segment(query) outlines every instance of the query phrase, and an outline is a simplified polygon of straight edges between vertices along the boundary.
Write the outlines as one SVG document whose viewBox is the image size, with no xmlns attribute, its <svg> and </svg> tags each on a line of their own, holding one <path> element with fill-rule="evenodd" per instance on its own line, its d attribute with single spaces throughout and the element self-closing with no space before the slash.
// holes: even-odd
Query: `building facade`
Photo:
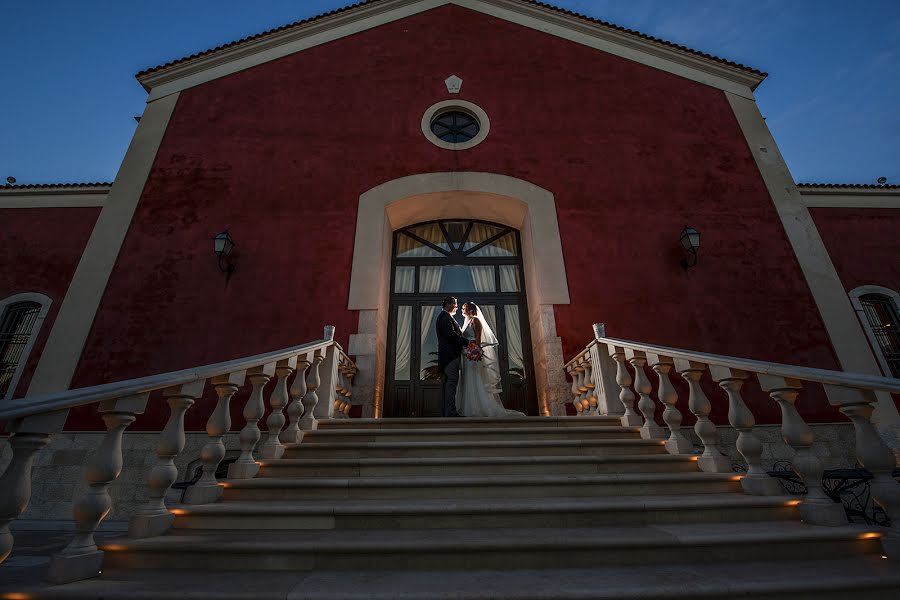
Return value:
<svg viewBox="0 0 900 600">
<path fill-rule="evenodd" d="M 2 402 L 28 402 L 30 396 L 187 368 L 287 347 L 319 336 L 326 322 L 358 366 L 353 416 L 427 416 L 434 413 L 437 384 L 430 367 L 436 305 L 445 293 L 479 302 L 503 338 L 504 398 L 508 405 L 532 414 L 565 415 L 571 394 L 563 365 L 591 339 L 593 323 L 603 322 L 609 336 L 675 347 L 804 366 L 900 377 L 897 312 L 900 304 L 900 186 L 795 184 L 753 97 L 765 73 L 535 2 L 519 0 L 382 0 L 366 2 L 141 72 L 149 102 L 113 183 L 0 188 L 0 221 L 6 250 L 0 258 L 3 369 Z M 96 410 L 84 406 L 63 416 L 70 446 L 49 453 L 47 469 L 78 465 L 78 433 L 104 429 Z M 816 388 L 797 401 L 808 421 L 822 426 L 845 421 Z M 757 387 L 744 392 L 760 425 L 779 423 L 779 407 Z M 679 235 L 686 225 L 702 233 L 697 265 L 684 270 Z M 186 415 L 186 430 L 201 433 L 217 398 L 210 390 Z M 226 229 L 235 241 L 230 273 L 218 268 L 211 238 Z M 129 431 L 159 432 L 169 413 L 154 402 Z M 897 399 L 884 395 L 875 416 L 886 428 L 897 423 Z M 714 403 L 712 421 L 727 425 L 727 405 Z M 232 403 L 234 430 L 240 429 L 242 401 Z M 200 441 L 189 446 L 183 464 L 196 459 Z M 49 513 L 64 512 L 72 503 L 64 497 Z"/>
</svg>

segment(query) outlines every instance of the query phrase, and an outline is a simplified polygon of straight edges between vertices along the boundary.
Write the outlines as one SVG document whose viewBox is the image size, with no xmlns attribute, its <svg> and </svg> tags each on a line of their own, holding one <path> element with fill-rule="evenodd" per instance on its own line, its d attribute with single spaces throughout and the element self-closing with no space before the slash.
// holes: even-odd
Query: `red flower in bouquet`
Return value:
<svg viewBox="0 0 900 600">
<path fill-rule="evenodd" d="M 483 350 L 481 346 L 477 344 L 474 341 L 469 343 L 465 351 L 465 356 L 468 360 L 473 361 L 480 361 L 483 357 Z"/>
</svg>

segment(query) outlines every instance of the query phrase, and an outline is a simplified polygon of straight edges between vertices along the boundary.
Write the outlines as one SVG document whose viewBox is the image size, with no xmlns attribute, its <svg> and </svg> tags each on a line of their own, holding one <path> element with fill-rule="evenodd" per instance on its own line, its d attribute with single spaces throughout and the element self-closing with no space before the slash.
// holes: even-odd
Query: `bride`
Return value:
<svg viewBox="0 0 900 600">
<path fill-rule="evenodd" d="M 460 381 L 455 400 L 458 412 L 465 417 L 490 417 L 525 416 L 523 413 L 505 408 L 500 398 L 501 380 L 497 349 L 498 339 L 486 321 L 481 318 L 476 304 L 468 302 L 463 305 L 463 310 L 466 320 L 462 329 L 463 335 L 479 344 L 493 344 L 483 348 L 483 358 L 479 361 L 471 361 L 463 356 Z"/>
</svg>

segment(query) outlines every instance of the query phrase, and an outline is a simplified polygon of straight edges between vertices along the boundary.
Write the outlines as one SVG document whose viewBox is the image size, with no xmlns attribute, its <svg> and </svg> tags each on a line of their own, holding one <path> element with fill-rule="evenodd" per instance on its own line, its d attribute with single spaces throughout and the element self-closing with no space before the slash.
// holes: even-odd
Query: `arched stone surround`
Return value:
<svg viewBox="0 0 900 600">
<path fill-rule="evenodd" d="M 349 353 L 356 357 L 360 372 L 354 386 L 354 393 L 363 405 L 363 416 L 380 416 L 384 383 L 392 235 L 396 229 L 425 221 L 460 218 L 492 221 L 519 229 L 521 237 L 539 408 L 545 414 L 564 414 L 564 404 L 568 399 L 568 384 L 565 379 L 561 342 L 556 332 L 553 305 L 570 303 L 554 197 L 551 192 L 526 181 L 498 174 L 474 172 L 444 172 L 408 176 L 384 183 L 363 193 L 359 199 L 348 309 L 360 311 L 358 332 L 350 337 Z"/>
</svg>

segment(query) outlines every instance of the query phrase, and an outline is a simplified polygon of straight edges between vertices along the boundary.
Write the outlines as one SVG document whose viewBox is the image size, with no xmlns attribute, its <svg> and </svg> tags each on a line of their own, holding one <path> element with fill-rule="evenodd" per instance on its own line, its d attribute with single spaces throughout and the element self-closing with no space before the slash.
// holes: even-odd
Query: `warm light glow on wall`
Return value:
<svg viewBox="0 0 900 600">
<path fill-rule="evenodd" d="M 103 544 L 100 546 L 103 551 L 122 551 L 126 549 L 124 545 L 114 544 Z"/>
<path fill-rule="evenodd" d="M 169 512 L 174 515 L 183 515 L 187 514 L 187 511 L 183 509 L 170 509 Z"/>
</svg>

